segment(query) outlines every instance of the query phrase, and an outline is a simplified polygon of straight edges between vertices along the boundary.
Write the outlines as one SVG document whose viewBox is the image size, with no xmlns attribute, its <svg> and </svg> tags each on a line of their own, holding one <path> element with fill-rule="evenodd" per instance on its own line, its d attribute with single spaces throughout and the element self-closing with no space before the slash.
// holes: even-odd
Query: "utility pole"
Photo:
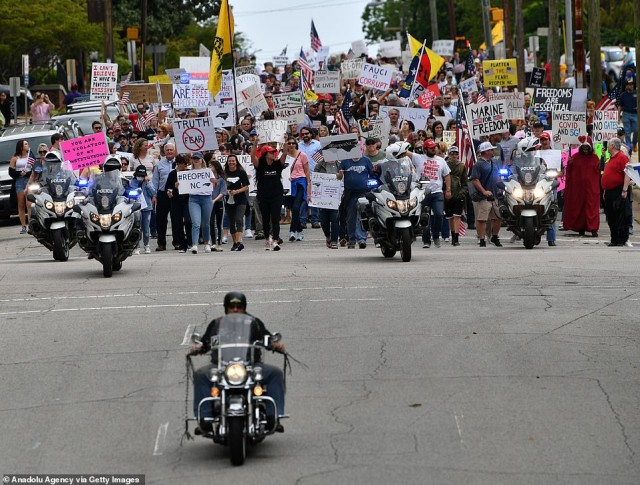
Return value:
<svg viewBox="0 0 640 485">
<path fill-rule="evenodd" d="M 112 0 L 104 0 L 103 23 L 103 35 L 105 60 L 109 62 L 115 62 L 114 54 L 113 31 L 112 8 Z"/>
<path fill-rule="evenodd" d="M 575 71 L 573 56 L 574 58 L 573 24 L 573 9 L 572 0 L 565 0 L 565 16 L 566 38 L 566 46 L 565 55 L 566 73 L 568 77 L 572 72 L 577 82 L 577 76 Z M 580 87 L 576 83 L 576 87 Z"/>
<path fill-rule="evenodd" d="M 485 40 L 486 49 L 488 54 L 489 59 L 495 59 L 493 46 L 492 39 L 491 27 L 490 22 L 490 0 L 482 0 L 482 6 L 483 24 Z"/>
<path fill-rule="evenodd" d="M 504 23 L 505 29 L 504 35 L 505 49 L 506 58 L 510 58 L 513 54 L 513 38 L 512 34 L 511 11 L 511 0 L 503 0 Z M 518 54 L 515 58 L 519 58 L 522 54 Z M 520 35 L 521 31 L 517 34 Z"/>
<path fill-rule="evenodd" d="M 146 52 L 147 32 L 147 22 L 148 0 L 141 0 L 141 38 L 140 61 L 140 76 L 141 80 L 145 80 L 145 56 Z"/>
<path fill-rule="evenodd" d="M 554 87 L 560 87 L 559 50 L 559 23 L 558 0 L 549 0 L 549 31 L 548 35 L 549 51 L 549 58 L 551 70 L 551 85 Z"/>
<path fill-rule="evenodd" d="M 575 0 L 575 52 L 576 86 L 582 89 L 585 85 L 585 54 L 583 28 L 583 5 L 582 7 L 583 0 Z"/>
<path fill-rule="evenodd" d="M 518 92 L 524 92 L 526 84 L 525 69 L 525 64 L 528 60 L 524 58 L 524 31 L 523 8 L 523 0 L 515 0 L 515 15 L 516 47 L 516 51 L 518 82 Z"/>
<path fill-rule="evenodd" d="M 448 5 L 449 24 L 450 34 L 450 38 L 455 40 L 457 33 L 457 28 L 455 14 L 454 4 L 454 0 L 449 0 Z"/>
<path fill-rule="evenodd" d="M 431 28 L 432 36 L 432 40 L 439 40 L 438 27 L 437 17 L 436 0 L 429 0 L 430 12 Z"/>
<path fill-rule="evenodd" d="M 589 0 L 588 16 L 589 30 L 589 49 L 591 53 L 590 64 L 590 85 L 591 99 L 597 104 L 600 100 L 602 96 L 602 71 L 600 51 L 600 0 Z M 609 88 L 607 85 L 607 92 Z"/>
</svg>

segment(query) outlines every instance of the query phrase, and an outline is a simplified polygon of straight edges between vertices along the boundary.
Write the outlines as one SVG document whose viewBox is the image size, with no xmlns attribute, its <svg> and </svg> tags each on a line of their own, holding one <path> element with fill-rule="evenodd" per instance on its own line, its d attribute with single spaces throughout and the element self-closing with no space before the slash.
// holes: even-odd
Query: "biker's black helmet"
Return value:
<svg viewBox="0 0 640 485">
<path fill-rule="evenodd" d="M 62 163 L 62 161 L 59 155 L 54 151 L 50 151 L 46 153 L 44 161 L 50 163 Z"/>
<path fill-rule="evenodd" d="M 122 168 L 121 161 L 120 163 L 119 159 L 114 156 L 110 156 L 105 159 L 103 166 L 103 169 L 104 173 L 105 173 L 116 170 L 121 170 Z"/>
<path fill-rule="evenodd" d="M 246 297 L 242 292 L 233 291 L 226 294 L 224 298 L 224 303 L 225 313 L 229 313 L 228 312 L 229 307 L 233 305 L 237 305 L 241 306 L 246 311 L 247 302 Z"/>
</svg>

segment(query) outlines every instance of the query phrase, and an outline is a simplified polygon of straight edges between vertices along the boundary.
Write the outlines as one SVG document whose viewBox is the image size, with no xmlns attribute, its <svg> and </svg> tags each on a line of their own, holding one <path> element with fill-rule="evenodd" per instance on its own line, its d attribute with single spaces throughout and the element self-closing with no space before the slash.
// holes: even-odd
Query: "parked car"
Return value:
<svg viewBox="0 0 640 485">
<path fill-rule="evenodd" d="M 79 111 L 81 112 L 76 112 L 58 115 L 55 116 L 51 119 L 61 123 L 74 122 L 78 124 L 82 135 L 88 135 L 93 133 L 92 124 L 96 121 L 101 121 L 100 116 L 100 111 Z M 109 115 L 107 115 L 110 119 Z"/>
<path fill-rule="evenodd" d="M 613 79 L 617 81 L 620 75 L 622 63 L 625 53 L 619 46 L 601 46 L 601 59 L 603 72 L 609 75 Z M 586 62 L 590 67 L 590 53 L 587 52 Z M 633 49 L 633 53 L 635 54 L 635 49 Z"/>
</svg>

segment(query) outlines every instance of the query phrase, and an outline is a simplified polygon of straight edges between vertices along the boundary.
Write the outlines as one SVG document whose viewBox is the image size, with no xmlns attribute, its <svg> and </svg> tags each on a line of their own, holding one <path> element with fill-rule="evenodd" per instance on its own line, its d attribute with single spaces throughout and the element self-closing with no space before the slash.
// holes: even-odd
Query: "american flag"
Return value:
<svg viewBox="0 0 640 485">
<path fill-rule="evenodd" d="M 351 60 L 351 59 L 355 58 L 355 53 L 351 47 L 348 51 L 346 57 L 347 60 Z"/>
<path fill-rule="evenodd" d="M 464 221 L 460 220 L 459 223 L 459 231 L 458 231 L 460 236 L 465 236 L 466 234 L 466 225 Z"/>
<path fill-rule="evenodd" d="M 138 126 L 140 129 L 140 131 L 144 131 L 148 129 L 153 121 L 156 120 L 156 115 L 153 111 L 149 111 L 149 112 L 143 114 L 139 116 L 138 122 Z"/>
<path fill-rule="evenodd" d="M 321 150 L 319 150 L 312 155 L 313 160 L 317 163 L 323 162 L 324 161 L 324 157 Z"/>
<path fill-rule="evenodd" d="M 456 138 L 460 156 L 460 160 L 465 163 L 467 170 L 471 168 L 475 162 L 473 152 L 473 142 L 470 136 L 465 111 L 465 105 L 459 92 L 459 98 L 456 119 Z"/>
<path fill-rule="evenodd" d="M 621 85 L 620 80 L 609 92 L 607 96 L 603 97 L 594 110 L 603 110 L 601 111 L 615 110 L 617 101 L 620 96 L 621 92 Z"/>
<path fill-rule="evenodd" d="M 476 75 L 476 71 L 474 61 L 473 55 L 470 43 L 469 44 L 469 48 L 468 57 L 466 61 L 466 70 L 468 73 L 468 77 L 472 77 Z"/>
<path fill-rule="evenodd" d="M 307 61 L 307 59 L 302 48 L 301 48 L 298 62 L 302 78 L 302 91 L 305 92 L 312 88 L 314 73 Z"/>
<path fill-rule="evenodd" d="M 486 103 L 487 102 L 487 98 L 485 96 L 482 92 L 479 92 L 478 95 L 477 103 L 476 104 Z"/>
<path fill-rule="evenodd" d="M 121 97 L 119 101 L 118 102 L 119 105 L 125 105 L 129 104 L 130 95 L 129 91 L 123 92 L 121 90 Z"/>
<path fill-rule="evenodd" d="M 312 50 L 316 52 L 322 47 L 322 44 L 314 24 L 313 19 L 311 22 L 311 32 L 310 30 L 311 46 Z"/>
<path fill-rule="evenodd" d="M 120 82 L 120 86 L 121 88 L 124 86 L 128 85 L 132 76 L 132 72 L 129 72 L 125 78 Z"/>
<path fill-rule="evenodd" d="M 284 46 L 286 47 L 281 51 L 280 56 L 285 56 L 287 54 L 287 50 L 288 46 Z"/>
<path fill-rule="evenodd" d="M 26 172 L 30 172 L 33 168 L 34 167 L 36 162 L 35 157 L 32 151 L 29 151 L 27 162 L 25 170 Z"/>
<path fill-rule="evenodd" d="M 349 125 L 343 114 L 341 110 L 337 110 L 334 121 L 334 130 L 339 134 L 349 134 Z"/>
</svg>

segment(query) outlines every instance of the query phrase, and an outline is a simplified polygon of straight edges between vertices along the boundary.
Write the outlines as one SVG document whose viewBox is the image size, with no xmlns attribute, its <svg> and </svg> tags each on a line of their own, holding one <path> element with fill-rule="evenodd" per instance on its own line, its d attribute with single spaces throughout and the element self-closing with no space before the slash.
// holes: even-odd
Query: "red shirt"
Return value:
<svg viewBox="0 0 640 485">
<path fill-rule="evenodd" d="M 629 162 L 629 158 L 621 151 L 618 152 L 606 163 L 601 182 L 603 190 L 611 190 L 624 184 L 625 172 L 624 174 L 625 167 Z"/>
</svg>

